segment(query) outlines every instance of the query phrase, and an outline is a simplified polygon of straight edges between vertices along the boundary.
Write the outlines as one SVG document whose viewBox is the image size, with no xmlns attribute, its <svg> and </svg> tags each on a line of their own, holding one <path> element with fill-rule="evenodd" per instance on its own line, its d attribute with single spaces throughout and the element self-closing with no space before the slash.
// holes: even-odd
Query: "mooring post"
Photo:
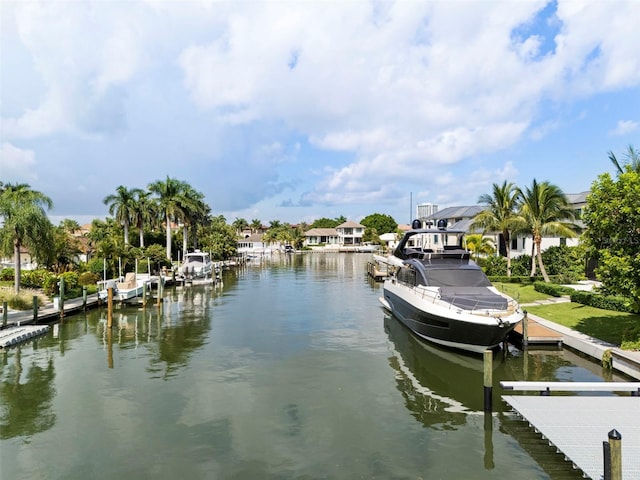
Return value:
<svg viewBox="0 0 640 480">
<path fill-rule="evenodd" d="M 5 326 L 7 325 L 8 319 L 8 303 L 7 301 L 3 301 L 2 304 L 2 308 L 3 316 L 2 325 Z"/>
<path fill-rule="evenodd" d="M 146 306 L 147 288 L 147 282 L 143 283 L 142 298 L 142 308 L 144 309 Z"/>
<path fill-rule="evenodd" d="M 114 288 L 110 287 L 107 290 L 108 293 L 107 298 L 107 328 L 111 329 L 112 327 L 113 315 L 113 289 Z"/>
<path fill-rule="evenodd" d="M 33 319 L 34 323 L 36 323 L 38 319 L 38 297 L 35 295 L 34 294 L 32 298 L 33 312 Z"/>
<path fill-rule="evenodd" d="M 492 394 L 493 382 L 492 378 L 493 364 L 493 350 L 485 350 L 483 354 L 484 378 L 484 412 L 492 412 Z"/>
<path fill-rule="evenodd" d="M 60 277 L 59 287 L 60 293 L 59 310 L 60 308 L 60 317 L 64 317 L 64 304 L 65 286 L 64 277 Z"/>
<path fill-rule="evenodd" d="M 523 312 L 524 314 L 522 322 L 522 332 L 523 337 L 522 340 L 523 348 L 527 349 L 528 345 L 528 313 L 525 309 Z"/>
<path fill-rule="evenodd" d="M 615 428 L 608 433 L 608 442 L 603 442 L 604 466 L 604 480 L 622 480 L 622 463 L 621 440 L 621 435 Z"/>
<path fill-rule="evenodd" d="M 87 307 L 87 289 L 86 285 L 82 287 L 83 308 L 83 311 L 86 311 Z"/>
</svg>

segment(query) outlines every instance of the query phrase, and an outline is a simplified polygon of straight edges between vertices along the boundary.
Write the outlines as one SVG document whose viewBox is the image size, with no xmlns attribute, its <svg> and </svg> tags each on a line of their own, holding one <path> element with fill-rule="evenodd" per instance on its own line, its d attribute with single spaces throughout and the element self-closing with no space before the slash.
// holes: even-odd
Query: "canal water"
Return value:
<svg viewBox="0 0 640 480">
<path fill-rule="evenodd" d="M 387 316 L 378 304 L 382 286 L 369 280 L 366 273 L 367 254 L 310 254 L 282 255 L 240 269 L 224 271 L 223 285 L 168 289 L 162 309 L 153 304 L 115 309 L 113 329 L 106 329 L 106 310 L 100 309 L 69 317 L 38 341 L 0 353 L 0 479 L 9 479 L 445 479 L 576 479 L 582 476 L 525 424 L 505 409 L 499 397 L 499 380 L 598 380 L 603 376 L 601 367 L 567 351 L 531 350 L 525 355 L 515 348 L 495 355 L 494 415 L 483 415 L 483 370 L 481 357 L 456 354 L 418 341 L 395 318 Z"/>
</svg>

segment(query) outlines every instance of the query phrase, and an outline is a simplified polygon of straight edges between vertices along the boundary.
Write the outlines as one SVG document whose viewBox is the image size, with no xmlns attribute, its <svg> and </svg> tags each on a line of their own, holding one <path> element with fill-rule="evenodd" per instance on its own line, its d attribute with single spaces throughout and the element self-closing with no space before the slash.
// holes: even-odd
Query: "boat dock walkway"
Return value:
<svg viewBox="0 0 640 480">
<path fill-rule="evenodd" d="M 2 327 L 8 327 L 20 325 L 26 325 L 38 323 L 47 323 L 54 322 L 67 315 L 83 311 L 85 307 L 81 297 L 75 299 L 65 300 L 63 307 L 65 308 L 62 316 L 60 306 L 55 303 L 50 302 L 38 308 L 37 313 L 37 318 L 34 318 L 34 310 L 12 311 L 6 313 L 6 324 Z M 97 307 L 99 304 L 98 294 L 87 295 L 86 308 L 88 309 Z M 4 325 L 4 311 L 2 315 Z"/>
<path fill-rule="evenodd" d="M 504 389 L 524 392 L 539 391 L 542 395 L 503 395 L 502 399 L 519 415 L 523 418 L 552 445 L 565 455 L 566 459 L 591 479 L 602 479 L 605 466 L 603 442 L 607 441 L 609 432 L 613 430 L 620 432 L 622 479 L 636 479 L 640 478 L 640 398 L 640 382 L 500 382 Z M 625 396 L 610 395 L 606 396 L 585 396 L 583 392 L 627 392 Z M 551 395 L 555 392 L 582 392 L 581 396 Z"/>
</svg>

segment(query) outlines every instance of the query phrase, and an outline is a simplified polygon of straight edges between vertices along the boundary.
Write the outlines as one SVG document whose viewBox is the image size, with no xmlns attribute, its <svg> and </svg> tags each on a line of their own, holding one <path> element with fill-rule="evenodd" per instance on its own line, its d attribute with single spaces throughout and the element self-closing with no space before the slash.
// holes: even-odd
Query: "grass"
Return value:
<svg viewBox="0 0 640 480">
<path fill-rule="evenodd" d="M 527 307 L 527 311 L 546 319 L 604 341 L 630 349 L 638 348 L 640 344 L 640 315 L 600 309 L 571 302 L 558 304 Z"/>
<path fill-rule="evenodd" d="M 500 291 L 510 296 L 515 299 L 520 303 L 530 303 L 539 300 L 543 300 L 551 297 L 549 295 L 537 292 L 532 284 L 504 283 L 496 282 L 492 284 Z"/>
<path fill-rule="evenodd" d="M 42 305 L 48 301 L 48 298 L 40 291 L 24 288 L 16 295 L 12 287 L 0 287 L 0 302 L 7 301 L 8 307 L 17 310 L 27 310 L 33 308 L 33 298 L 35 295 L 38 299 L 38 304 Z"/>
</svg>

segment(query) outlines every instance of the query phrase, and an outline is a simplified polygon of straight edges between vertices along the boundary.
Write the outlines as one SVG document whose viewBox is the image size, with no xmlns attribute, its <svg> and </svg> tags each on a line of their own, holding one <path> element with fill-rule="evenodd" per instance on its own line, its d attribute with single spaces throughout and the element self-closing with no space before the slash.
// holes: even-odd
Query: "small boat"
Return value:
<svg viewBox="0 0 640 480">
<path fill-rule="evenodd" d="M 213 281 L 214 264 L 211 260 L 209 253 L 196 250 L 185 255 L 183 263 L 178 270 L 178 276 L 183 283 L 204 283 Z"/>
<path fill-rule="evenodd" d="M 470 253 L 463 247 L 464 231 L 447 230 L 442 220 L 436 229 L 415 228 L 406 232 L 393 253 L 386 258 L 391 267 L 383 287 L 382 305 L 417 335 L 423 339 L 446 347 L 479 353 L 500 346 L 523 317 L 523 313 L 516 301 L 495 288 L 478 265 L 470 257 Z M 420 226 L 415 221 L 413 227 Z M 455 243 L 449 244 L 453 237 Z"/>
<path fill-rule="evenodd" d="M 148 275 L 139 276 L 134 272 L 128 272 L 124 278 L 114 279 L 98 282 L 99 286 L 98 295 L 100 300 L 105 301 L 108 297 L 108 289 L 113 288 L 113 300 L 120 302 L 128 301 L 134 298 L 142 296 L 145 288 L 145 283 L 147 286 L 147 292 L 151 292 L 151 280 Z"/>
</svg>

